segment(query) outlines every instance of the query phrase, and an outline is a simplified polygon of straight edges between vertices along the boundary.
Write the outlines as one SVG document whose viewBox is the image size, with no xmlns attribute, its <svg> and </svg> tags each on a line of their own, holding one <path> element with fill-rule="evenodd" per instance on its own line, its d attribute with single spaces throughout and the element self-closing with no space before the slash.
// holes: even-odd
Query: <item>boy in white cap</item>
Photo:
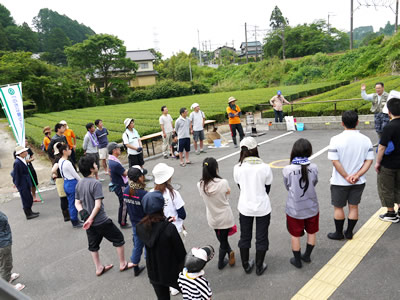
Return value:
<svg viewBox="0 0 400 300">
<path fill-rule="evenodd" d="M 203 149 L 204 133 L 204 128 L 205 120 L 206 120 L 204 112 L 200 110 L 200 107 L 198 103 L 194 103 L 191 107 L 192 111 L 189 117 L 189 118 L 191 122 L 190 127 L 192 135 L 193 133 L 194 146 L 196 155 L 199 155 L 201 153 L 206 153 Z M 198 151 L 197 145 L 197 141 L 200 141 L 200 151 Z"/>
<path fill-rule="evenodd" d="M 134 128 L 135 124 L 133 118 L 125 118 L 124 123 L 126 129 L 122 136 L 123 143 L 127 148 L 129 164 L 129 168 L 135 165 L 139 165 L 142 169 L 144 164 L 142 148 L 142 143 L 138 131 Z"/>
<path fill-rule="evenodd" d="M 210 246 L 199 248 L 194 248 L 186 255 L 184 267 L 183 271 L 179 274 L 178 283 L 182 291 L 183 299 L 202 299 L 207 300 L 212 298 L 212 292 L 209 283 L 204 276 L 205 273 L 203 269 L 207 263 L 213 258 L 214 254 L 214 248 Z"/>
</svg>

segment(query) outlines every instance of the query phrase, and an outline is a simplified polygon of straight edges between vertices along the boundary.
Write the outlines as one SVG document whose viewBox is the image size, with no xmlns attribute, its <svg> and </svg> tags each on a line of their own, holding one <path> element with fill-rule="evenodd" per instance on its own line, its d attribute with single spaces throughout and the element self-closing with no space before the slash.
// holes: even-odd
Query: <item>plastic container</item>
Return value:
<svg viewBox="0 0 400 300">
<path fill-rule="evenodd" d="M 216 139 L 212 142 L 214 142 L 214 146 L 217 148 L 221 147 L 221 139 Z"/>
<path fill-rule="evenodd" d="M 303 131 L 304 129 L 304 123 L 297 123 L 297 131 Z"/>
</svg>

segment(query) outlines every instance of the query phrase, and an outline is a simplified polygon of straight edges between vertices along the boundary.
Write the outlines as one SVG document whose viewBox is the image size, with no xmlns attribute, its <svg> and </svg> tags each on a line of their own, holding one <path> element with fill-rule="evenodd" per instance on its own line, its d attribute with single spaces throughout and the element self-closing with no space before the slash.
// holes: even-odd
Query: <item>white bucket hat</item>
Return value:
<svg viewBox="0 0 400 300">
<path fill-rule="evenodd" d="M 388 114 L 389 112 L 387 107 L 387 103 L 393 98 L 397 98 L 400 99 L 400 92 L 395 90 L 391 90 L 388 96 L 388 99 L 384 106 L 384 108 L 382 110 L 383 113 Z"/>
<path fill-rule="evenodd" d="M 18 155 L 22 153 L 23 152 L 28 151 L 28 148 L 21 146 L 17 146 L 15 149 L 15 154 Z"/>
<path fill-rule="evenodd" d="M 201 106 L 197 103 L 193 103 L 191 106 L 191 110 L 194 110 L 195 108 Z"/>
<path fill-rule="evenodd" d="M 134 121 L 134 119 L 132 118 L 126 118 L 124 121 L 125 128 L 127 128 L 132 121 Z"/>
<path fill-rule="evenodd" d="M 167 165 L 168 164 L 163 163 L 159 163 L 153 168 L 152 173 L 155 179 L 154 180 L 155 184 L 162 184 L 166 182 L 171 178 L 174 173 L 174 168 Z"/>
<path fill-rule="evenodd" d="M 252 137 L 245 137 L 240 143 L 240 147 L 242 147 L 244 146 L 248 148 L 248 150 L 250 150 L 256 148 L 258 145 L 256 140 Z"/>
</svg>

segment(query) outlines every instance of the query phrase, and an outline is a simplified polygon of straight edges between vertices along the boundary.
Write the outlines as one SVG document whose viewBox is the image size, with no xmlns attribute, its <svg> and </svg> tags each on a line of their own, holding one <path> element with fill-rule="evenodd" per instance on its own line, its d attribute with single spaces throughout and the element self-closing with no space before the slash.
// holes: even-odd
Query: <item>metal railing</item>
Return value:
<svg viewBox="0 0 400 300">
<path fill-rule="evenodd" d="M 345 99 L 327 100 L 322 101 L 302 102 L 296 102 L 289 104 L 284 104 L 286 105 L 290 105 L 291 107 L 291 113 L 295 112 L 294 111 L 294 106 L 297 106 L 311 104 L 327 104 L 332 103 L 334 106 L 334 114 L 336 117 L 337 113 L 337 103 L 343 102 L 358 101 L 362 100 L 365 101 L 364 99 L 360 98 L 353 98 L 349 99 Z M 257 105 L 261 107 L 261 110 L 260 108 L 261 114 L 262 114 L 265 109 L 262 108 L 264 106 L 268 106 L 272 107 L 273 106 L 269 103 L 262 103 Z"/>
</svg>

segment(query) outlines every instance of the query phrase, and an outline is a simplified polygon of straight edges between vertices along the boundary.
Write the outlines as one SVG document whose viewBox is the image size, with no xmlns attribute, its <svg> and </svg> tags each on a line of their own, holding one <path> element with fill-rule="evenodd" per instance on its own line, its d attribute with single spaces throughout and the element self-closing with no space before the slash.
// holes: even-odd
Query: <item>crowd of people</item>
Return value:
<svg viewBox="0 0 400 300">
<path fill-rule="evenodd" d="M 122 135 L 123 145 L 108 141 L 108 132 L 101 119 L 86 125 L 87 131 L 83 143 L 84 154 L 76 165 L 75 157 L 76 136 L 64 120 L 55 125 L 55 135 L 50 138 L 51 128 L 45 126 L 43 145 L 53 165 L 51 173 L 57 187 L 64 221 L 72 223 L 72 227 L 85 229 L 96 275 L 101 276 L 114 266 L 101 263 L 99 252 L 101 242 L 104 237 L 116 247 L 120 271 L 134 269 L 134 276 L 139 276 L 146 268 L 139 263 L 144 249 L 148 277 L 158 299 L 167 299 L 181 292 L 184 299 L 210 299 L 212 295 L 210 284 L 205 277 L 204 266 L 214 255 L 214 247 L 193 248 L 187 253 L 185 249 L 186 232 L 184 222 L 188 218 L 183 197 L 171 184 L 175 169 L 164 162 L 156 164 L 152 171 L 154 178 L 154 188 L 147 191 L 142 144 L 134 120 L 128 117 L 124 122 L 125 130 Z M 254 270 L 259 277 L 268 269 L 265 259 L 269 246 L 268 232 L 271 219 L 270 191 L 274 179 L 270 166 L 261 159 L 257 142 L 253 137 L 245 137 L 240 121 L 241 111 L 233 96 L 228 101 L 227 114 L 235 147 L 240 147 L 239 161 L 233 168 L 233 180 L 240 190 L 237 209 L 239 214 L 239 226 L 235 225 L 234 213 L 229 200 L 231 190 L 229 181 L 220 177 L 217 159 L 206 157 L 201 164 L 202 176 L 197 185 L 198 191 L 205 204 L 207 223 L 214 231 L 219 244 L 218 269 L 223 270 L 227 265 L 234 266 L 236 262 L 234 247 L 229 243 L 229 237 L 239 230 L 241 235 L 238 244 L 242 267 L 247 275 Z M 365 175 L 373 163 L 374 152 L 371 140 L 357 130 L 358 114 L 353 111 L 345 111 L 342 116 L 343 132 L 331 139 L 328 151 L 328 158 L 333 164 L 330 189 L 335 231 L 328 234 L 327 238 L 335 240 L 351 239 L 358 219 L 358 208 L 366 182 Z M 313 152 L 311 142 L 300 137 L 293 145 L 289 163 L 282 171 L 284 185 L 288 192 L 286 207 L 286 221 L 291 240 L 293 256 L 289 261 L 295 268 L 302 268 L 304 262 L 309 264 L 319 228 L 319 207 L 316 186 L 318 182 L 318 166 L 309 160 Z M 373 108 L 379 107 L 379 113 L 387 114 L 390 121 L 385 125 L 375 125 L 380 138 L 375 166 L 378 177 L 377 186 L 380 199 L 387 212 L 379 217 L 382 221 L 400 222 L 400 210 L 395 213 L 394 206 L 399 203 L 400 183 L 400 93 L 393 91 L 387 97 L 363 95 L 374 100 Z M 187 108 L 180 108 L 180 116 L 175 122 L 175 126 L 166 106 L 161 107 L 162 114 L 159 119 L 163 139 L 162 150 L 164 159 L 175 158 L 178 152 L 181 168 L 191 163 L 189 156 L 192 133 L 196 155 L 204 152 L 204 129 L 205 115 L 198 104 L 194 103 L 189 118 Z M 32 212 L 32 204 L 35 198 L 27 158 L 29 149 L 19 145 L 15 150 L 13 181 L 20 194 L 27 220 L 38 217 L 40 213 Z M 6 216 L 0 212 L 0 270 L 3 279 L 10 282 L 19 277 L 12 273 L 11 246 L 11 233 Z M 119 201 L 118 228 L 105 212 L 103 188 L 98 173 L 101 166 L 111 178 L 109 189 L 115 193 Z M 125 240 L 121 229 L 132 228 L 133 236 L 133 248 L 129 263 L 125 258 L 124 244 Z M 120 160 L 121 150 L 124 145 L 127 150 L 129 166 L 126 170 Z M 255 260 L 250 257 L 254 222 L 255 226 Z M 301 237 L 307 232 L 306 250 L 301 253 Z M 346 205 L 349 207 L 346 230 L 344 230 Z M 377 83 L 377 94 L 382 93 L 379 89 L 383 84 Z M 177 149 L 174 149 L 174 138 L 178 139 Z M 236 139 L 236 130 L 240 137 L 239 146 Z M 382 116 L 375 115 L 376 120 L 384 120 Z M 14 286 L 18 289 L 24 288 L 22 284 Z"/>
</svg>

